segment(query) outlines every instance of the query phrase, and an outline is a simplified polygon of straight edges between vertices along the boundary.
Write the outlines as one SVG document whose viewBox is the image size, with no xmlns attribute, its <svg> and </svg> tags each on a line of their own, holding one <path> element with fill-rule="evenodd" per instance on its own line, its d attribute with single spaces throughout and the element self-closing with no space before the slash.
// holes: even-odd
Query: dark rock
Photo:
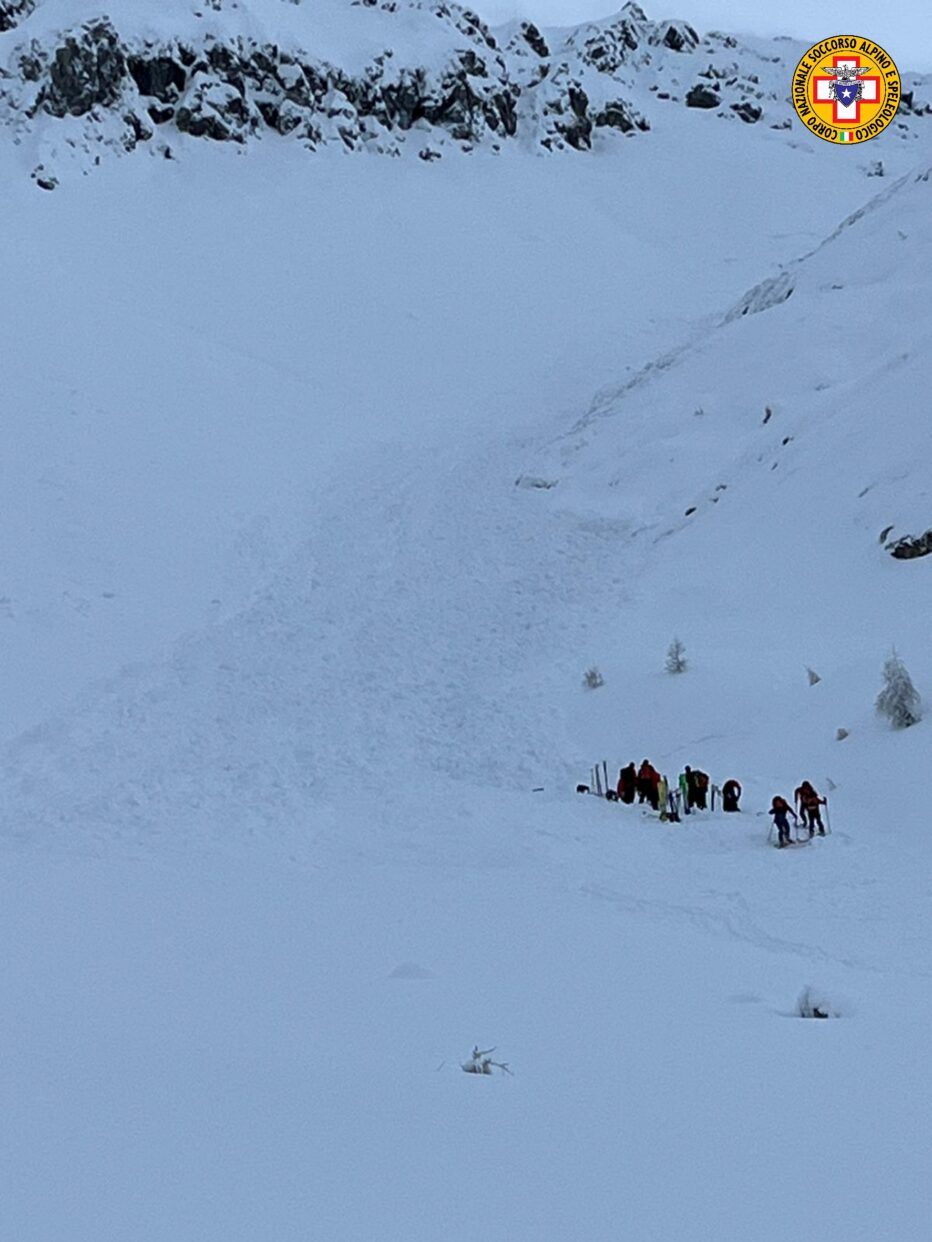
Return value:
<svg viewBox="0 0 932 1242">
<path fill-rule="evenodd" d="M 571 84 L 568 88 L 567 96 L 572 115 L 568 123 L 556 126 L 571 146 L 578 150 L 590 149 L 593 124 L 588 114 L 588 97 L 579 84 Z"/>
<path fill-rule="evenodd" d="M 377 94 L 374 90 L 368 97 L 358 98 L 357 105 L 360 115 L 378 115 L 388 127 L 396 125 L 404 131 L 426 115 L 429 93 L 424 70 L 410 71 L 402 70 L 396 82 L 385 84 Z"/>
<path fill-rule="evenodd" d="M 629 52 L 637 49 L 639 42 L 639 31 L 627 21 L 623 19 L 610 26 L 603 28 L 599 34 L 589 39 L 579 53 L 582 60 L 603 73 L 613 74 L 627 61 Z"/>
<path fill-rule="evenodd" d="M 507 136 L 512 137 L 517 133 L 516 100 L 508 90 L 493 95 L 492 102 L 502 128 Z M 490 128 L 495 129 L 499 127 L 489 120 Z"/>
<path fill-rule="evenodd" d="M 217 141 L 229 141 L 237 137 L 232 126 L 226 123 L 216 111 L 204 112 L 181 106 L 176 112 L 175 123 L 180 132 L 189 134 L 194 137 L 204 137 Z"/>
<path fill-rule="evenodd" d="M 479 58 L 475 52 L 468 50 L 460 53 L 460 62 L 465 73 L 470 76 L 484 77 L 488 77 L 488 70 L 484 61 Z"/>
<path fill-rule="evenodd" d="M 677 52 L 689 52 L 696 48 L 700 42 L 698 34 L 691 26 L 684 22 L 671 22 L 650 42 L 659 44 Z"/>
<path fill-rule="evenodd" d="M 472 141 L 478 137 L 484 118 L 482 102 L 473 90 L 465 72 L 447 74 L 441 83 L 442 94 L 439 104 L 425 107 L 425 117 L 433 124 L 437 124 L 449 129 L 453 137 L 460 141 Z"/>
<path fill-rule="evenodd" d="M 41 93 L 40 106 L 53 116 L 83 115 L 95 107 L 110 108 L 119 100 L 126 76 L 126 60 L 117 34 L 108 21 L 102 20 L 82 28 L 80 39 L 70 35 L 56 51 L 49 67 L 49 82 Z"/>
<path fill-rule="evenodd" d="M 127 59 L 128 70 L 135 82 L 140 95 L 155 98 L 164 104 L 174 104 L 185 89 L 187 78 L 185 67 L 167 56 L 155 56 L 149 59 L 137 56 L 132 56 Z"/>
<path fill-rule="evenodd" d="M 232 86 L 242 95 L 244 90 L 243 63 L 237 52 L 223 44 L 212 44 L 207 53 L 207 61 L 210 68 L 220 80 Z"/>
<path fill-rule="evenodd" d="M 474 12 L 468 9 L 463 9 L 459 15 L 459 19 L 456 22 L 458 29 L 472 37 L 481 40 L 489 49 L 497 50 L 497 44 L 488 27 Z"/>
<path fill-rule="evenodd" d="M 605 106 L 595 117 L 595 126 L 600 127 L 608 127 L 617 129 L 623 133 L 632 132 L 635 128 L 645 131 L 649 128 L 649 122 L 638 114 L 623 100 L 608 101 Z"/>
<path fill-rule="evenodd" d="M 538 28 L 532 22 L 522 22 L 521 29 L 521 33 L 528 44 L 535 53 L 542 58 L 547 58 L 550 54 L 549 49 Z"/>
<path fill-rule="evenodd" d="M 147 110 L 150 117 L 155 124 L 159 125 L 164 124 L 172 120 L 175 114 L 175 109 L 171 107 L 159 107 L 153 104 Z"/>
<path fill-rule="evenodd" d="M 23 52 L 20 57 L 19 64 L 21 75 L 25 81 L 39 82 L 46 67 L 46 60 L 36 48 L 32 50 Z"/>
<path fill-rule="evenodd" d="M 932 551 L 932 528 L 919 537 L 906 536 L 886 545 L 886 548 L 895 559 L 913 559 L 929 555 Z"/>
<path fill-rule="evenodd" d="M 760 120 L 762 113 L 762 107 L 745 100 L 731 105 L 731 110 L 735 112 L 744 122 L 751 124 L 755 123 Z"/>
<path fill-rule="evenodd" d="M 688 107 L 708 109 L 717 108 L 721 103 L 721 99 L 718 93 L 702 84 L 696 84 L 687 93 L 685 102 Z"/>
<path fill-rule="evenodd" d="M 0 33 L 11 30 L 31 14 L 36 5 L 36 0 L 0 0 Z"/>
<path fill-rule="evenodd" d="M 149 141 L 153 136 L 154 131 L 134 112 L 130 111 L 124 116 L 124 120 L 129 128 L 132 137 L 127 149 L 132 149 L 137 143 Z"/>
</svg>

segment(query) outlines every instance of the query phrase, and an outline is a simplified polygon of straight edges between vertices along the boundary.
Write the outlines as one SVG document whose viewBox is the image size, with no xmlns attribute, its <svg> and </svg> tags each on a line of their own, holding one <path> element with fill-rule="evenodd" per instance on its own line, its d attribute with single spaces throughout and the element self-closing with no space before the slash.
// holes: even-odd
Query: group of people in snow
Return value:
<svg viewBox="0 0 932 1242">
<path fill-rule="evenodd" d="M 774 824 L 778 832 L 778 847 L 782 848 L 790 844 L 790 829 L 788 816 L 792 815 L 795 823 L 800 824 L 804 830 L 808 829 L 808 836 L 810 840 L 817 833 L 822 836 L 826 835 L 820 808 L 826 804 L 826 799 L 821 797 L 810 781 L 803 781 L 794 792 L 795 809 L 780 795 L 774 796 L 769 814 L 773 817 Z"/>
<path fill-rule="evenodd" d="M 703 771 L 686 765 L 673 786 L 646 758 L 638 768 L 633 761 L 620 770 L 615 795 L 619 801 L 631 804 L 637 799 L 639 804 L 647 803 L 652 809 L 659 812 L 661 820 L 679 821 L 681 809 L 684 814 L 708 809 L 710 790 L 714 802 L 716 787 L 710 785 L 710 777 Z M 721 787 L 722 806 L 725 811 L 738 811 L 742 788 L 737 780 L 730 779 Z"/>
<path fill-rule="evenodd" d="M 739 811 L 743 787 L 735 778 L 728 778 L 720 788 L 711 784 L 708 774 L 687 764 L 673 784 L 646 758 L 639 767 L 633 761 L 619 771 L 616 789 L 605 789 L 605 797 L 628 804 L 646 804 L 659 815 L 661 821 L 680 822 L 681 815 L 709 809 L 709 798 L 714 812 L 716 794 L 720 797 L 722 811 L 733 813 Z M 809 780 L 805 780 L 794 790 L 794 807 L 779 794 L 773 797 L 769 813 L 778 832 L 778 845 L 782 847 L 791 844 L 789 817 L 812 839 L 814 835 L 827 835 L 820 808 L 828 804 Z M 577 792 L 590 793 L 590 785 L 577 785 Z M 597 781 L 597 788 L 601 795 L 601 784 Z"/>
</svg>

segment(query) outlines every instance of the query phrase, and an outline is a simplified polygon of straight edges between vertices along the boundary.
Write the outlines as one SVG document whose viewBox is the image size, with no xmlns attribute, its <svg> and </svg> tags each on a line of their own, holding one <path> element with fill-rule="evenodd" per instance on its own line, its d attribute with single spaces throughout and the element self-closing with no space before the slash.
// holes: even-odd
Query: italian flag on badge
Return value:
<svg viewBox="0 0 932 1242">
<path fill-rule="evenodd" d="M 840 130 L 839 133 L 838 141 L 845 143 L 853 141 L 853 136 L 850 131 Z"/>
</svg>

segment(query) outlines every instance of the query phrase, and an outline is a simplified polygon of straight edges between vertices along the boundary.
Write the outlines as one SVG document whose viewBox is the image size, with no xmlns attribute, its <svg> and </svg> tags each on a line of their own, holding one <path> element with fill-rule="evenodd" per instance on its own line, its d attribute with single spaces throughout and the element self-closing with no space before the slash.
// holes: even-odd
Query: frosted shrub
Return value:
<svg viewBox="0 0 932 1242">
<path fill-rule="evenodd" d="M 490 1075 L 495 1067 L 507 1074 L 512 1073 L 506 1063 L 493 1062 L 491 1055 L 495 1050 L 495 1048 L 483 1051 L 474 1046 L 470 1059 L 461 1066 L 464 1072 L 476 1074 Z"/>
<path fill-rule="evenodd" d="M 604 679 L 600 671 L 596 666 L 592 666 L 586 671 L 583 681 L 583 686 L 588 689 L 593 690 L 604 685 Z"/>
<path fill-rule="evenodd" d="M 665 665 L 666 671 L 671 674 L 678 674 L 687 670 L 687 661 L 685 657 L 685 647 L 679 639 L 675 637 L 668 648 Z"/>
<path fill-rule="evenodd" d="M 809 986 L 805 986 L 797 1001 L 797 1015 L 803 1018 L 825 1019 L 838 1016 L 825 995 Z"/>
<path fill-rule="evenodd" d="M 894 649 L 885 662 L 883 671 L 884 685 L 876 700 L 876 710 L 890 721 L 893 728 L 899 729 L 909 727 L 917 723 L 922 717 L 921 700 L 902 661 Z"/>
</svg>

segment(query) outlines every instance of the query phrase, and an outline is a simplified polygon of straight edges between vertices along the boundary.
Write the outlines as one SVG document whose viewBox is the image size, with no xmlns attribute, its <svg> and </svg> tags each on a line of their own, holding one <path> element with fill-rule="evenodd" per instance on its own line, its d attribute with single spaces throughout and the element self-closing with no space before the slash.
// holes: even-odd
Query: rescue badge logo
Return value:
<svg viewBox="0 0 932 1242">
<path fill-rule="evenodd" d="M 835 36 L 813 45 L 801 59 L 795 71 L 792 86 L 792 101 L 798 117 L 814 134 L 829 142 L 858 143 L 875 137 L 893 120 L 899 106 L 901 85 L 896 65 L 885 50 L 870 40 L 857 36 Z"/>
</svg>

